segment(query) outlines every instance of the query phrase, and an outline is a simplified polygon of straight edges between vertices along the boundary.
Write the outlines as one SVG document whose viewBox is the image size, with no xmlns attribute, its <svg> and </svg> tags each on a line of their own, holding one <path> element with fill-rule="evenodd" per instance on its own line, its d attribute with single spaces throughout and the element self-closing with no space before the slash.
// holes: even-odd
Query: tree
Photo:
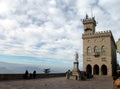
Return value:
<svg viewBox="0 0 120 89">
<path fill-rule="evenodd" d="M 43 72 L 46 74 L 49 74 L 50 72 L 50 68 L 47 68 L 46 70 L 45 68 Z"/>
</svg>

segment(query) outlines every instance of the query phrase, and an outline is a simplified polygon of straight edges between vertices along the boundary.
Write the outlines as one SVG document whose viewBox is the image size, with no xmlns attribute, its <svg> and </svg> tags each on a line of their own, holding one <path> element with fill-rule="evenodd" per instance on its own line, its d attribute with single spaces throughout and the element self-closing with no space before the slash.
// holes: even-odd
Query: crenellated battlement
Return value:
<svg viewBox="0 0 120 89">
<path fill-rule="evenodd" d="M 83 22 L 90 21 L 95 21 L 95 18 L 93 17 L 91 18 L 85 18 L 84 17 Z"/>
<path fill-rule="evenodd" d="M 82 20 L 83 22 L 83 24 L 94 23 L 95 27 L 96 26 L 96 22 L 94 17 L 90 18 L 86 18 Z"/>
<path fill-rule="evenodd" d="M 98 36 L 96 37 L 104 36 L 108 36 L 112 35 L 112 32 L 109 30 L 105 31 L 101 31 L 93 33 L 85 33 L 84 32 L 83 37 L 95 37 Z"/>
<path fill-rule="evenodd" d="M 106 34 L 111 33 L 111 30 L 106 30 L 108 31 L 101 31 L 94 33 L 97 34 Z"/>
</svg>

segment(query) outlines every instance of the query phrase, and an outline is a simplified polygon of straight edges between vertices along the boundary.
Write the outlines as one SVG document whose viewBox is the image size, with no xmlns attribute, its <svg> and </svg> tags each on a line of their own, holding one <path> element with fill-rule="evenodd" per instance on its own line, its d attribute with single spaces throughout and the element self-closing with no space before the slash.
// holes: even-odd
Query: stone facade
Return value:
<svg viewBox="0 0 120 89">
<path fill-rule="evenodd" d="M 86 15 L 86 17 L 84 20 L 83 18 L 84 32 L 82 35 L 83 43 L 83 70 L 91 74 L 96 75 L 102 76 L 103 75 L 111 76 L 116 74 L 116 62 L 117 64 L 116 57 L 116 45 L 111 31 L 96 32 L 95 30 L 96 22 L 94 17 L 90 18 Z"/>
<path fill-rule="evenodd" d="M 116 42 L 117 48 L 117 52 L 120 53 L 120 39 Z"/>
</svg>

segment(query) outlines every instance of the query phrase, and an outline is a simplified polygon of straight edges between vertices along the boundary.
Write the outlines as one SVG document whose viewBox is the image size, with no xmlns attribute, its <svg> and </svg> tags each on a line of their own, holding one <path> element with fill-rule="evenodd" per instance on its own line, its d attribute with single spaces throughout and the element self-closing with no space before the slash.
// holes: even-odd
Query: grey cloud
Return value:
<svg viewBox="0 0 120 89">
<path fill-rule="evenodd" d="M 99 31 L 100 28 L 100 30 L 104 30 L 108 28 L 112 28 L 110 29 L 113 30 L 113 34 L 115 34 L 114 30 L 115 31 L 118 31 L 119 23 L 119 13 L 115 13 L 114 9 L 119 10 L 116 8 L 120 6 L 116 3 L 115 4 L 116 6 L 109 8 L 111 5 L 113 1 L 109 1 L 110 5 L 106 5 L 106 2 L 98 0 L 92 0 L 94 1 L 88 0 L 59 0 L 17 0 L 11 4 L 10 8 L 12 8 L 12 10 L 10 10 L 8 14 L 7 13 L 3 19 L 4 14 L 0 14 L 1 18 L 1 22 L 2 26 L 0 30 L 3 34 L 2 33 L 0 37 L 3 43 L 4 44 L 0 44 L 4 51 L 3 53 L 9 54 L 22 55 L 27 55 L 27 56 L 31 55 L 40 57 L 44 58 L 46 57 L 55 59 L 59 58 L 63 59 L 66 58 L 70 59 L 75 50 L 79 51 L 81 57 L 82 53 L 82 38 L 81 38 L 83 31 L 83 27 L 82 23 L 79 19 L 83 19 L 87 9 L 91 6 L 93 7 L 93 12 L 95 15 L 96 19 L 99 23 L 96 30 Z M 7 24 L 2 24 L 6 18 L 8 21 L 4 22 Z M 115 39 L 119 38 L 115 35 Z M 116 23 L 116 26 L 113 24 Z M 9 25 L 10 23 L 11 21 L 11 25 Z M 5 44 L 8 43 L 10 44 Z M 8 49 L 10 50 L 5 50 Z M 70 55 L 69 57 L 67 56 Z"/>
</svg>

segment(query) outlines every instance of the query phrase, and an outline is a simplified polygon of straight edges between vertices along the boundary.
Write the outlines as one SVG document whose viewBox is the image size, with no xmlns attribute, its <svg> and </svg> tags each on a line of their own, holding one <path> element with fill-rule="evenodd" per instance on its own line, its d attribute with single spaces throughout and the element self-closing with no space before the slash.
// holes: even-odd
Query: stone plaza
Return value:
<svg viewBox="0 0 120 89">
<path fill-rule="evenodd" d="M 81 81 L 71 80 L 65 79 L 65 77 L 48 78 L 39 79 L 27 80 L 17 80 L 5 81 L 1 81 L 0 84 L 0 89 L 112 89 L 113 85 L 112 84 L 112 77 L 109 77 L 105 76 L 99 77 L 95 76 L 94 78 L 86 80 L 87 81 Z"/>
</svg>

